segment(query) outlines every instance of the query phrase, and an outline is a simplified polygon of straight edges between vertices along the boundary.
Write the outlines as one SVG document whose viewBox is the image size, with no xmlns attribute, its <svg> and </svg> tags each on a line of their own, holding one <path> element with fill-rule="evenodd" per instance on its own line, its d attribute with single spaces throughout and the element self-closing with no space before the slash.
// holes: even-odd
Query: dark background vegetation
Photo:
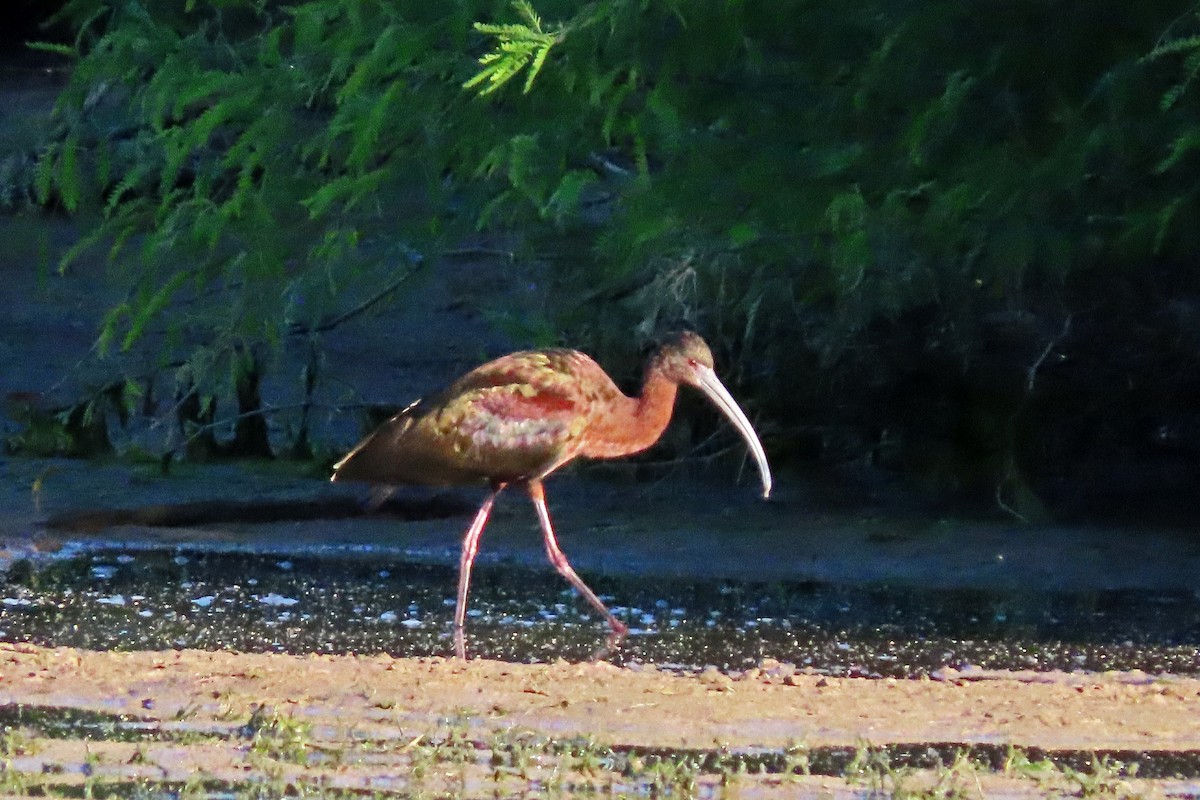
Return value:
<svg viewBox="0 0 1200 800">
<path fill-rule="evenodd" d="M 45 29 L 42 4 L 16 3 L 4 39 L 52 42 L 33 53 L 68 70 L 55 125 L 40 148 L 3 171 L 2 214 L 71 216 L 85 233 L 60 266 L 100 252 L 126 297 L 96 322 L 100 355 L 136 347 L 150 327 L 166 327 L 157 363 L 177 376 L 180 420 L 201 453 L 272 454 L 258 409 L 260 381 L 282 339 L 302 335 L 319 352 L 322 332 L 339 319 L 349 289 L 464 247 L 505 249 L 509 264 L 538 264 L 549 275 L 546 317 L 513 323 L 516 337 L 532 345 L 568 344 L 589 350 L 624 381 L 636 375 L 645 347 L 662 330 L 688 324 L 709 339 L 728 380 L 759 422 L 774 461 L 796 465 L 868 464 L 937 496 L 1030 519 L 1127 516 L 1192 522 L 1200 461 L 1200 103 L 1200 15 L 1193 4 L 1034 1 L 982 4 L 924 0 L 855 3 L 601 0 L 592 4 L 544 0 L 532 8 L 484 0 L 437 3 L 319 0 L 289 4 L 239 0 L 69 0 Z M 111 392 L 87 402 L 132 408 L 139 376 L 114 374 Z M 215 397 L 233 397 L 241 417 L 227 429 L 211 426 Z M 493 80 L 464 87 L 490 52 Z M 300 431 L 288 452 L 324 453 Z"/>
</svg>

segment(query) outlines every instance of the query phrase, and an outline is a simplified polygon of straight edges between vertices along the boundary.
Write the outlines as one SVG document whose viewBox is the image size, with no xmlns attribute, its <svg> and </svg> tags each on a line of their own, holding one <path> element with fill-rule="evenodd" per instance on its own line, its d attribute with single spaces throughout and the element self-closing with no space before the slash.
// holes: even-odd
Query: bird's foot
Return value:
<svg viewBox="0 0 1200 800">
<path fill-rule="evenodd" d="M 598 661 L 605 660 L 619 648 L 623 640 L 628 634 L 628 627 L 614 618 L 610 618 L 609 623 L 610 631 L 605 640 L 605 644 L 592 654 L 591 661 Z"/>
</svg>

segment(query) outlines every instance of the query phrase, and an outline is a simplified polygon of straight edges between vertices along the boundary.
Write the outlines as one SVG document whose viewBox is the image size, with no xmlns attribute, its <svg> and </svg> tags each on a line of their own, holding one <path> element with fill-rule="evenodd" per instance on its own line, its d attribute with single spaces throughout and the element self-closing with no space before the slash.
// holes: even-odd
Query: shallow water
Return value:
<svg viewBox="0 0 1200 800">
<path fill-rule="evenodd" d="M 843 586 L 781 582 L 657 580 L 584 576 L 631 630 L 630 636 L 605 658 L 619 664 L 650 663 L 688 672 L 713 665 L 726 670 L 744 669 L 768 658 L 832 675 L 914 676 L 966 665 L 1005 669 L 1124 670 L 1200 675 L 1200 600 L 1194 592 L 1010 592 Z M 298 653 L 387 653 L 398 656 L 449 655 L 456 572 L 452 567 L 346 558 L 278 557 L 185 550 L 112 550 L 86 553 L 40 566 L 13 569 L 0 582 L 0 640 L 103 649 L 205 648 Z M 527 662 L 592 658 L 604 644 L 605 626 L 552 570 L 482 563 L 474 573 L 468 620 L 470 655 Z"/>
</svg>

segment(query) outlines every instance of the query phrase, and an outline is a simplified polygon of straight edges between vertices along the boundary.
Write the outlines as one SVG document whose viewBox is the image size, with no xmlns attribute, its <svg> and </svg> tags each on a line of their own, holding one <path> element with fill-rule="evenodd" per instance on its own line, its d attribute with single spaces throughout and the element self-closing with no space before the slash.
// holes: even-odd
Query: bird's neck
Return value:
<svg viewBox="0 0 1200 800">
<path fill-rule="evenodd" d="M 661 372 L 651 366 L 646 372 L 641 394 L 637 397 L 625 397 L 620 411 L 608 416 L 600 430 L 594 430 L 586 455 L 595 458 L 615 458 L 632 454 L 645 450 L 658 441 L 670 420 L 678 387 L 677 383 L 663 376 Z"/>
</svg>

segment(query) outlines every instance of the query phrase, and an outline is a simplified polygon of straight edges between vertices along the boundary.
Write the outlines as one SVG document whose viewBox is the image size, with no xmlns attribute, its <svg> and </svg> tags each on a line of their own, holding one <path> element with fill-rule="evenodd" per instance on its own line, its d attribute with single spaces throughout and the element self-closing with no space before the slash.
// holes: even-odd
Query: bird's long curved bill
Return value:
<svg viewBox="0 0 1200 800">
<path fill-rule="evenodd" d="M 704 393 L 729 419 L 744 438 L 759 469 L 763 485 L 763 497 L 769 497 L 772 486 L 772 478 L 764 450 L 758 437 L 744 413 L 711 368 L 698 365 L 695 369 L 697 385 Z"/>
</svg>

